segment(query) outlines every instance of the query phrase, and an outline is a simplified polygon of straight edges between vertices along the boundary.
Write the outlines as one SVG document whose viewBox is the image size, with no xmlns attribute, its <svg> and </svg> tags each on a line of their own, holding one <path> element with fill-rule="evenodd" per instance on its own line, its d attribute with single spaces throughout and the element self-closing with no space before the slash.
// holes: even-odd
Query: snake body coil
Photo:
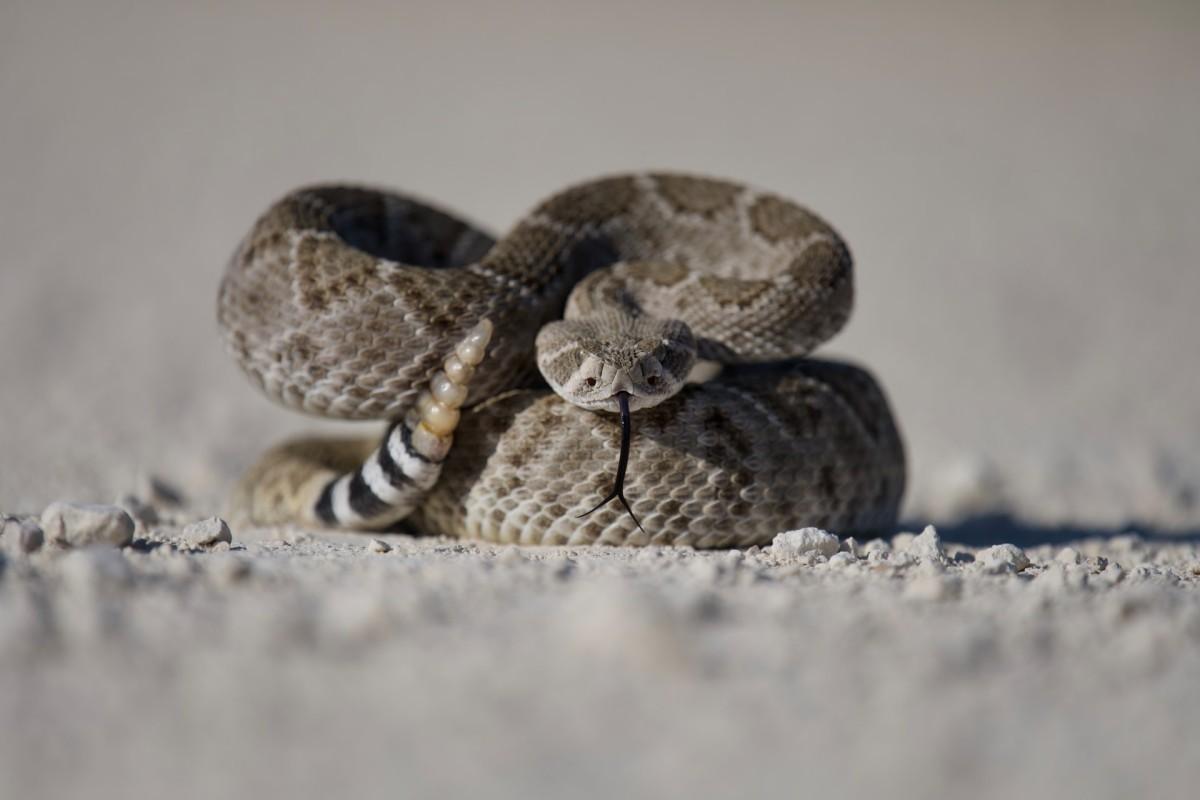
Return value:
<svg viewBox="0 0 1200 800">
<path fill-rule="evenodd" d="M 292 522 L 373 529 L 407 517 L 426 532 L 520 543 L 690 544 L 698 547 L 743 546 L 768 541 L 778 531 L 810 524 L 849 534 L 892 526 L 904 486 L 904 454 L 888 404 L 870 373 L 850 365 L 805 357 L 846 323 L 853 298 L 851 257 L 837 233 L 811 212 L 783 198 L 726 181 L 675 174 L 630 174 L 581 183 L 542 202 L 499 241 L 447 212 L 401 195 L 337 185 L 291 192 L 263 215 L 237 250 L 219 290 L 219 319 L 229 347 L 245 372 L 278 402 L 324 416 L 392 421 L 381 443 L 309 438 L 271 450 L 244 478 L 235 494 L 235 504 L 258 523 Z M 622 433 L 616 413 L 622 400 L 632 411 L 633 436 L 623 488 L 634 516 L 610 504 L 579 518 L 610 492 Z"/>
</svg>

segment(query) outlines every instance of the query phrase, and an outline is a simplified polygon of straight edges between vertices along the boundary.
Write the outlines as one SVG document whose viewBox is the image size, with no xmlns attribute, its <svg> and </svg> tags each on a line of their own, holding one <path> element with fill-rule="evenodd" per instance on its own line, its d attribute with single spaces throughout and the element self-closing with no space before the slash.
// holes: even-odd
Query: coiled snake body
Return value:
<svg viewBox="0 0 1200 800">
<path fill-rule="evenodd" d="M 580 183 L 542 202 L 499 241 L 454 215 L 405 196 L 361 188 L 325 185 L 291 192 L 263 215 L 237 249 L 221 285 L 217 314 L 229 348 L 245 372 L 274 400 L 330 418 L 391 420 L 382 442 L 306 438 L 271 450 L 243 479 L 234 496 L 237 507 L 260 524 L 291 521 L 335 527 L 378 528 L 407 517 L 421 531 L 518 543 L 688 544 L 709 548 L 764 543 L 779 531 L 811 524 L 845 533 L 884 529 L 894 523 L 905 480 L 903 447 L 886 400 L 870 374 L 856 366 L 804 357 L 842 327 L 853 296 L 851 256 L 837 233 L 817 216 L 786 199 L 727 181 L 674 174 L 629 174 Z M 582 516 L 610 495 L 619 459 L 624 479 L 621 497 Z M 621 452 L 621 406 L 633 425 L 626 459 Z"/>
</svg>

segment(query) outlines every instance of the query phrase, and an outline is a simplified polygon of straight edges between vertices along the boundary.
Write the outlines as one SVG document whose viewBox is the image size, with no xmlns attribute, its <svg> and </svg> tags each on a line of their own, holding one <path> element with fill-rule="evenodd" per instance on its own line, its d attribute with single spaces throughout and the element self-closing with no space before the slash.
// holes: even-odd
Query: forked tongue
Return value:
<svg viewBox="0 0 1200 800">
<path fill-rule="evenodd" d="M 630 506 L 623 493 L 623 488 L 628 462 L 632 429 L 629 402 L 630 393 L 626 392 L 618 392 L 616 396 L 620 411 L 621 429 L 621 444 L 616 477 L 613 489 L 604 499 L 590 510 L 579 515 L 579 519 L 589 515 L 615 498 L 618 499 L 640 530 L 644 533 L 645 531 Z"/>
</svg>

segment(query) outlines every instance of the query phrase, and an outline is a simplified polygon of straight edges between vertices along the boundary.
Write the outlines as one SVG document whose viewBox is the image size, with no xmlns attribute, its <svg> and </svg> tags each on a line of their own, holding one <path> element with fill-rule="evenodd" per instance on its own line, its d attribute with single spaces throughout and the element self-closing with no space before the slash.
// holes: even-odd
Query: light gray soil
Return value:
<svg viewBox="0 0 1200 800">
<path fill-rule="evenodd" d="M 711 554 L 682 549 L 522 549 L 399 536 L 314 536 L 298 531 L 235 530 L 233 544 L 190 550 L 175 528 L 141 533 L 132 549 L 53 550 L 10 558 L 0 591 L 0 718 L 7 722 L 0 763 L 7 796 L 207 797 L 254 793 L 269 797 L 438 796 L 452 790 L 494 797 L 736 796 L 836 790 L 891 797 L 1167 797 L 1200 779 L 1192 735 L 1200 712 L 1200 547 L 1125 537 L 1019 550 L 943 546 L 931 533 L 861 546 L 831 556 L 782 546 Z"/>
</svg>

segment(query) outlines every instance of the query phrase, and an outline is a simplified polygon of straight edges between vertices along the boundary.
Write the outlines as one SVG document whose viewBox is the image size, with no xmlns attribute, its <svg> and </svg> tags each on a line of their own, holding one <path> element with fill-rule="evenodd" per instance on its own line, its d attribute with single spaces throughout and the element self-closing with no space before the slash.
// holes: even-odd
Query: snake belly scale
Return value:
<svg viewBox="0 0 1200 800">
<path fill-rule="evenodd" d="M 307 438 L 272 448 L 243 478 L 234 493 L 234 510 L 263 525 L 288 522 L 355 529 L 383 528 L 404 519 L 423 532 L 529 544 L 675 544 L 718 548 L 766 543 L 779 531 L 810 525 L 845 533 L 882 531 L 894 524 L 905 483 L 904 447 L 885 396 L 869 372 L 855 365 L 807 357 L 847 321 L 853 300 L 852 256 L 839 235 L 814 213 L 780 196 L 728 181 L 682 174 L 638 173 L 596 179 L 568 187 L 538 205 L 499 239 L 453 214 L 406 195 L 359 187 L 317 186 L 290 192 L 262 215 L 236 250 L 219 289 L 218 317 L 229 351 L 264 393 L 284 405 L 326 417 L 390 422 L 382 440 Z M 630 509 L 611 502 L 582 517 L 611 491 L 622 438 L 619 407 L 632 411 L 632 436 L 623 488 Z"/>
</svg>

